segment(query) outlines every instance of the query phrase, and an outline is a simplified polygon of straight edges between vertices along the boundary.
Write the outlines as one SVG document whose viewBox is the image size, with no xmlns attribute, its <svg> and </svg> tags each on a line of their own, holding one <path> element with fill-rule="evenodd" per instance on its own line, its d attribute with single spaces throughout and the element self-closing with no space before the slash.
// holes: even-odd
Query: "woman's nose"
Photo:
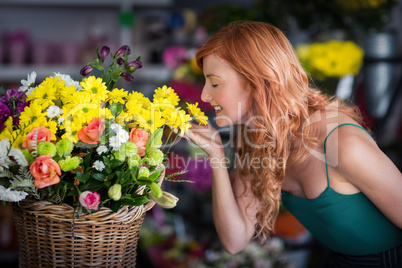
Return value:
<svg viewBox="0 0 402 268">
<path fill-rule="evenodd" d="M 202 91 L 201 98 L 202 101 L 206 102 L 210 102 L 212 99 L 212 97 L 209 92 L 208 89 L 207 90 L 205 85 Z"/>
</svg>

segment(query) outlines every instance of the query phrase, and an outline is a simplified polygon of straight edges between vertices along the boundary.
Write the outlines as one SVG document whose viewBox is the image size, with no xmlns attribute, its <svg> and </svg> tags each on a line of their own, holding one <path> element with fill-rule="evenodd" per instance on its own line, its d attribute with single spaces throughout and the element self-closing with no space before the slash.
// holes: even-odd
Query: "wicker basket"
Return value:
<svg viewBox="0 0 402 268">
<path fill-rule="evenodd" d="M 14 218 L 17 230 L 19 246 L 19 268 L 48 267 L 135 267 L 137 243 L 139 238 L 139 232 L 146 212 L 152 208 L 155 204 L 152 200 L 142 206 L 134 207 L 125 206 L 115 213 L 108 208 L 103 207 L 99 210 L 91 214 L 83 214 L 73 220 L 74 208 L 66 204 L 58 205 L 44 201 L 27 200 L 13 204 Z M 141 188 L 136 191 L 141 192 L 145 188 Z M 164 176 L 164 169 L 161 174 L 162 179 Z"/>
</svg>

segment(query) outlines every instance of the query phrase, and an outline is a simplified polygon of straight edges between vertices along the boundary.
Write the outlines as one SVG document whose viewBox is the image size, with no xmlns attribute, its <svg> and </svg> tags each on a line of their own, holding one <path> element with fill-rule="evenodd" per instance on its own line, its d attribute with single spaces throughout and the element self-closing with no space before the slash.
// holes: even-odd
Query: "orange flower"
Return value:
<svg viewBox="0 0 402 268">
<path fill-rule="evenodd" d="M 48 155 L 43 155 L 36 158 L 30 167 L 30 172 L 34 178 L 34 184 L 36 188 L 42 188 L 59 183 L 60 181 L 61 170 L 58 164 L 52 159 L 50 154 L 46 154 Z"/>
<path fill-rule="evenodd" d="M 34 127 L 31 131 L 27 136 L 27 139 L 23 142 L 22 147 L 22 148 L 27 149 L 31 152 L 32 151 L 35 143 L 36 145 L 41 142 L 50 141 L 52 136 L 52 132 L 47 128 L 42 126 L 39 127 Z M 35 138 L 36 135 L 36 140 Z"/>
<path fill-rule="evenodd" d="M 106 127 L 104 123 L 103 122 L 104 118 L 94 118 L 88 125 L 79 131 L 78 136 L 79 140 L 80 140 L 85 143 L 90 144 L 95 144 L 99 143 L 100 139 L 100 135 L 102 134 Z"/>
<path fill-rule="evenodd" d="M 133 128 L 130 132 L 130 136 L 129 140 L 137 145 L 138 150 L 137 153 L 140 156 L 144 156 L 147 142 L 150 135 L 144 130 L 140 128 L 136 129 L 137 128 Z"/>
</svg>

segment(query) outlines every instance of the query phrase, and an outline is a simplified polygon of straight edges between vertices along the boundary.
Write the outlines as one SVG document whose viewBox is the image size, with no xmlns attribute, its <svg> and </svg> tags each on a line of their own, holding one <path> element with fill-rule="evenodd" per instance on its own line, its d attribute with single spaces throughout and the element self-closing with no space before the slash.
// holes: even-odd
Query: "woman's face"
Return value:
<svg viewBox="0 0 402 268">
<path fill-rule="evenodd" d="M 237 124 L 244 124 L 247 117 L 247 101 L 250 94 L 244 88 L 243 78 L 232 68 L 228 62 L 219 57 L 214 54 L 210 54 L 203 59 L 203 70 L 206 81 L 200 98 L 205 102 L 209 102 L 215 109 L 217 125 L 221 127 Z"/>
</svg>

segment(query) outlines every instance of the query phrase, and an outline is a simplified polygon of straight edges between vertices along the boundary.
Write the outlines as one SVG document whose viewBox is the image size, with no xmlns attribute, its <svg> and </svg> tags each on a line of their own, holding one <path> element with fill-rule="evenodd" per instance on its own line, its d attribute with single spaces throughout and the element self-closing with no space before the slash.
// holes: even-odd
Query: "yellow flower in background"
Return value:
<svg viewBox="0 0 402 268">
<path fill-rule="evenodd" d="M 202 69 L 197 65 L 196 58 L 194 57 L 190 60 L 189 65 L 190 63 L 190 68 L 193 73 L 197 75 L 202 75 L 203 73 Z"/>
<path fill-rule="evenodd" d="M 336 1 L 340 6 L 346 10 L 351 10 L 356 11 L 369 8 L 370 9 L 374 9 L 379 7 L 389 2 L 387 1 L 389 0 L 361 0 L 357 1 L 343 0 L 336 0 Z M 396 2 L 399 0 L 391 0 L 391 1 Z"/>
<path fill-rule="evenodd" d="M 167 87 L 165 84 L 162 88 L 158 87 L 155 91 L 154 96 L 153 94 L 154 101 L 156 100 L 157 102 L 162 103 L 166 103 L 166 101 L 171 104 L 175 106 L 178 105 L 178 104 L 180 100 L 178 96 L 171 87 Z M 165 102 L 163 101 L 166 100 Z"/>
<path fill-rule="evenodd" d="M 201 111 L 201 110 L 198 106 L 198 102 L 197 102 L 194 104 L 185 103 L 187 104 L 187 108 L 190 110 L 190 114 L 192 118 L 200 122 L 198 123 L 200 124 L 207 125 L 208 122 L 207 121 L 208 117 L 204 115 L 206 114 L 205 113 Z"/>
<path fill-rule="evenodd" d="M 334 40 L 324 43 L 314 43 L 309 46 L 307 45 L 297 46 L 296 52 L 306 72 L 311 74 L 312 77 L 316 79 L 322 80 L 328 77 L 334 77 L 339 78 L 348 74 L 352 74 L 356 75 L 360 69 L 363 59 L 363 50 L 351 41 L 343 41 Z"/>
</svg>

